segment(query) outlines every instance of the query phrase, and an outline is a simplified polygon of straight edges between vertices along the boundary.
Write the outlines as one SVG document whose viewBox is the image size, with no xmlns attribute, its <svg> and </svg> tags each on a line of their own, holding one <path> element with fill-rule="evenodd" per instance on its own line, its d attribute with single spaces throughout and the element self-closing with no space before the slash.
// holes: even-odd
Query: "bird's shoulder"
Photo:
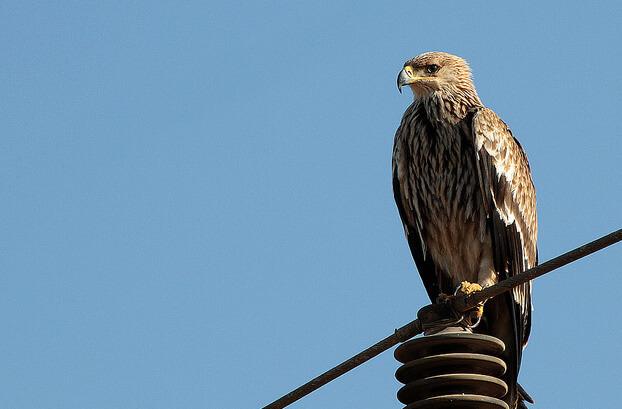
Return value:
<svg viewBox="0 0 622 409">
<path fill-rule="evenodd" d="M 490 149 L 497 147 L 501 144 L 510 144 L 514 138 L 510 129 L 506 123 L 492 110 L 488 108 L 481 108 L 474 112 L 472 123 L 473 131 L 478 150 L 484 147 Z"/>
<path fill-rule="evenodd" d="M 522 146 L 509 127 L 494 111 L 488 108 L 481 108 L 476 111 L 473 116 L 472 125 L 473 135 L 475 144 L 478 151 L 483 150 L 495 159 L 495 165 L 507 168 L 510 164 L 521 167 L 530 175 L 530 168 L 527 156 Z M 513 174 L 508 174 L 509 175 L 511 181 Z"/>
</svg>

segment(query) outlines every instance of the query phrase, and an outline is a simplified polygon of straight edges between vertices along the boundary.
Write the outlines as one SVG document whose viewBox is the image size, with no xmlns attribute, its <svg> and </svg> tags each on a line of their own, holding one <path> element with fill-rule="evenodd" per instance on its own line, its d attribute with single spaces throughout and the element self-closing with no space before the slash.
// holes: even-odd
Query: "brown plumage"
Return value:
<svg viewBox="0 0 622 409">
<path fill-rule="evenodd" d="M 491 110 L 484 107 L 474 87 L 469 66 L 463 59 L 446 53 L 431 51 L 406 62 L 398 78 L 398 87 L 409 85 L 415 96 L 414 102 L 406 110 L 396 134 L 393 153 L 393 183 L 395 198 L 413 257 L 431 300 L 435 301 L 440 293 L 451 294 L 462 281 L 477 282 L 485 287 L 537 265 L 537 226 L 535 192 L 526 155 L 506 124 Z M 506 375 L 509 391 L 505 398 L 511 409 L 524 404 L 523 399 L 531 401 L 517 383 L 522 351 L 528 340 L 531 324 L 531 283 L 486 302 L 482 323 L 474 330 L 496 336 L 505 342 L 508 367 Z"/>
</svg>

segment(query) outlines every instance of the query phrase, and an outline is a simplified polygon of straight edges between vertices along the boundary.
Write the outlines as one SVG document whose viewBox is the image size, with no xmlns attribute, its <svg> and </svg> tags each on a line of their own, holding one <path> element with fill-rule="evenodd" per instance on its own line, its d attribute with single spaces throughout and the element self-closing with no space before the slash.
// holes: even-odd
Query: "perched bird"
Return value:
<svg viewBox="0 0 622 409">
<path fill-rule="evenodd" d="M 465 59 L 442 52 L 426 52 L 406 62 L 397 79 L 398 89 L 408 85 L 414 93 L 414 101 L 406 110 L 395 136 L 392 166 L 394 195 L 411 252 L 428 294 L 434 303 L 441 294 L 452 294 L 464 281 L 485 287 L 537 265 L 537 225 L 535 193 L 527 157 L 508 127 L 494 112 L 483 105 L 474 86 L 470 69 Z M 510 408 L 525 407 L 524 401 L 533 402 L 517 382 L 523 349 L 529 337 L 531 325 L 531 282 L 486 302 L 481 320 L 473 331 L 493 335 L 505 342 L 508 369 L 505 376 L 509 390 L 504 399 Z"/>
</svg>

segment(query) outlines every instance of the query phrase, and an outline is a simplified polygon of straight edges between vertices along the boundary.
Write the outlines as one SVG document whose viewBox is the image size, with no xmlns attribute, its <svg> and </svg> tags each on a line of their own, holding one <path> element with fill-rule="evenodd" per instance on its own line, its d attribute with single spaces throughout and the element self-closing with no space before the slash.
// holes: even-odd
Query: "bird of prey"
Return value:
<svg viewBox="0 0 622 409">
<path fill-rule="evenodd" d="M 473 84 L 470 68 L 464 59 L 444 52 L 426 52 L 406 62 L 397 79 L 398 89 L 408 85 L 414 93 L 414 101 L 406 110 L 395 136 L 392 166 L 394 195 L 411 252 L 428 294 L 434 303 L 441 294 L 452 294 L 464 281 L 485 287 L 537 265 L 537 225 L 535 191 L 526 154 L 508 127 L 494 112 L 483 105 Z M 483 316 L 474 331 L 495 336 L 505 342 L 507 370 L 505 377 L 509 390 L 504 399 L 510 408 L 525 407 L 524 401 L 533 402 L 517 382 L 523 348 L 527 343 L 531 326 L 531 282 L 488 301 L 483 310 Z"/>
</svg>

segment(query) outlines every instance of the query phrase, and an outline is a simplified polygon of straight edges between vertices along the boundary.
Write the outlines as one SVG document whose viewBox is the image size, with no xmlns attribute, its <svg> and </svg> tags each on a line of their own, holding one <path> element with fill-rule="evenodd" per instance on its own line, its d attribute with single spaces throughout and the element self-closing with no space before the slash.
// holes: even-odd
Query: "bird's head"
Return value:
<svg viewBox="0 0 622 409">
<path fill-rule="evenodd" d="M 417 97 L 426 97 L 439 90 L 443 95 L 459 96 L 464 93 L 476 95 L 469 66 L 465 60 L 457 56 L 442 52 L 426 52 L 406 62 L 397 79 L 397 85 L 400 92 L 402 87 L 408 85 Z"/>
</svg>

